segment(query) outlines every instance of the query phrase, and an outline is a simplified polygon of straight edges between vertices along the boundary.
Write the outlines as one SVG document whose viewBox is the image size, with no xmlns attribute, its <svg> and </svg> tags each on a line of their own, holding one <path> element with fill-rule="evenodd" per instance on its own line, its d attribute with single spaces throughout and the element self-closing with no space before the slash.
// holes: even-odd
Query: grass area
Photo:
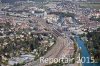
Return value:
<svg viewBox="0 0 100 66">
<path fill-rule="evenodd" d="M 100 9 L 100 2 L 98 3 L 80 3 L 80 7 L 84 7 L 93 8 Z"/>
</svg>

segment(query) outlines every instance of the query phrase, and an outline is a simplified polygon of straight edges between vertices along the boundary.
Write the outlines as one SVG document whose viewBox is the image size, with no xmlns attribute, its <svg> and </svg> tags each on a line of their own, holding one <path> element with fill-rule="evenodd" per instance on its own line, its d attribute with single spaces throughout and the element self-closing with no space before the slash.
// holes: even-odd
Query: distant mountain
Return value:
<svg viewBox="0 0 100 66">
<path fill-rule="evenodd" d="M 1 2 L 3 2 L 3 3 L 13 3 L 17 1 L 27 1 L 27 0 L 1 0 Z M 42 1 L 57 1 L 57 0 L 31 0 L 32 1 L 42 2 Z M 88 2 L 100 2 L 100 0 L 87 0 Z M 66 0 L 66 1 L 68 1 Z M 59 1 L 59 0 L 58 0 Z"/>
<path fill-rule="evenodd" d="M 16 1 L 20 1 L 18 0 L 1 0 L 2 3 L 14 3 Z"/>
<path fill-rule="evenodd" d="M 100 0 L 86 0 L 89 2 L 100 2 Z"/>
<path fill-rule="evenodd" d="M 17 1 L 28 1 L 26 0 L 1 0 L 2 3 L 13 3 Z M 39 2 L 46 1 L 48 0 L 31 0 L 29 1 L 34 1 Z M 49 0 L 49 1 L 50 1 L 51 0 Z"/>
<path fill-rule="evenodd" d="M 13 3 L 17 1 L 26 1 L 24 0 L 1 0 L 2 3 Z"/>
</svg>

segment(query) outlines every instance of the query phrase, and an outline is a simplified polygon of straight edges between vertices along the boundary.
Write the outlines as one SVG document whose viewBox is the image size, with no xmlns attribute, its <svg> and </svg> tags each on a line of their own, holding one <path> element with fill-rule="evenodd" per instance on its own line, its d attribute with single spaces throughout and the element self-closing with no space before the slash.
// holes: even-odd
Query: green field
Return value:
<svg viewBox="0 0 100 66">
<path fill-rule="evenodd" d="M 100 3 L 80 3 L 80 7 L 86 7 L 91 8 L 100 9 Z"/>
</svg>

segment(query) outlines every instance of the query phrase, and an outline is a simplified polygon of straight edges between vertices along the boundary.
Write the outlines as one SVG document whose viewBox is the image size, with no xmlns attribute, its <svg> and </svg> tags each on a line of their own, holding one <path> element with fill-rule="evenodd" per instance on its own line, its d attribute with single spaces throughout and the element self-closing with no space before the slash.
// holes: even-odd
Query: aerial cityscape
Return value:
<svg viewBox="0 0 100 66">
<path fill-rule="evenodd" d="M 100 66 L 100 0 L 0 0 L 0 66 Z"/>
</svg>

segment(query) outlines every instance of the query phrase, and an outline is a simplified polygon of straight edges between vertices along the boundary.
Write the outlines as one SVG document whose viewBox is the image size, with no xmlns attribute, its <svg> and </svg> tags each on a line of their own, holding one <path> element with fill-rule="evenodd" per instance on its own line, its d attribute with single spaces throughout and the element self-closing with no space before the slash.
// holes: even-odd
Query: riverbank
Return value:
<svg viewBox="0 0 100 66">
<path fill-rule="evenodd" d="M 74 56 L 75 60 L 74 58 L 74 63 L 78 65 L 76 66 L 82 66 L 82 63 L 77 63 L 79 60 L 79 56 L 81 59 L 81 50 L 79 46 L 78 48 L 78 45 L 75 39 L 74 38 L 73 36 L 72 39 L 74 42 L 74 47 L 75 51 Z"/>
</svg>

